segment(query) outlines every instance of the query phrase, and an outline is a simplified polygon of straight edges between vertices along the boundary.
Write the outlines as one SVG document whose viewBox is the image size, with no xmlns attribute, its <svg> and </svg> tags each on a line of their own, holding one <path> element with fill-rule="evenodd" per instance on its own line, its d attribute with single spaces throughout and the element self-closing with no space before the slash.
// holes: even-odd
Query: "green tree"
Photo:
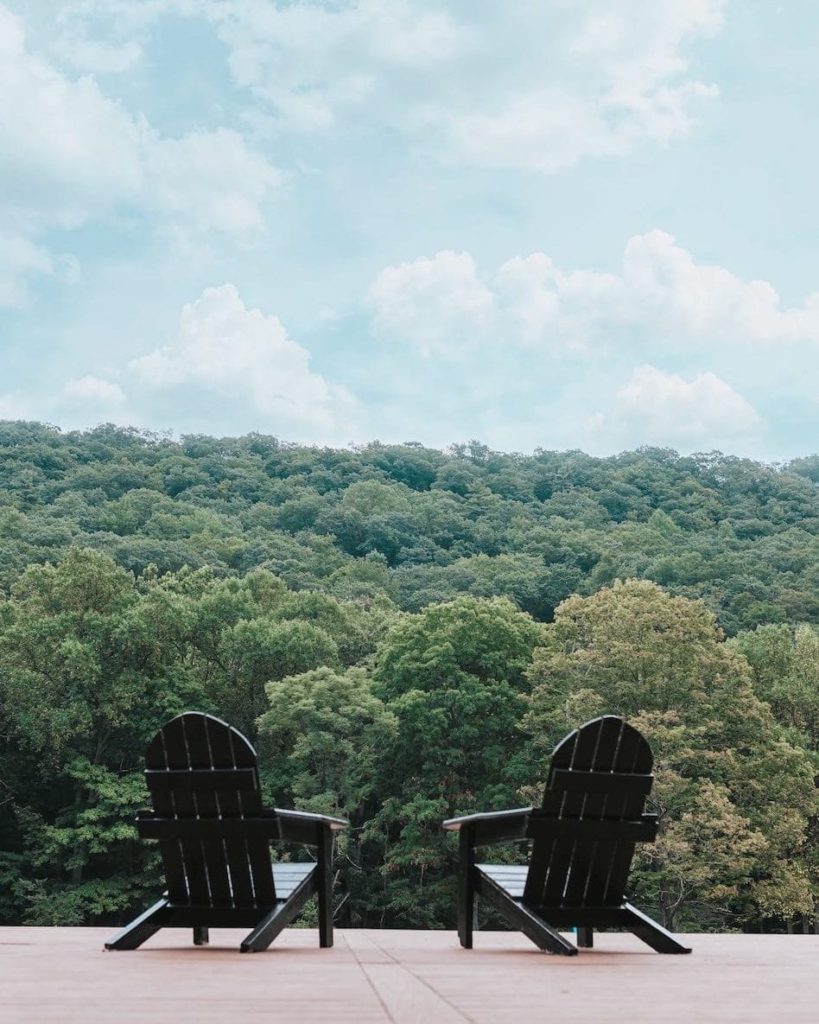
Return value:
<svg viewBox="0 0 819 1024">
<path fill-rule="evenodd" d="M 254 737 L 257 718 L 266 710 L 265 685 L 268 681 L 300 673 L 319 666 L 340 667 L 337 644 L 326 631 L 308 621 L 288 621 L 278 622 L 267 619 L 251 619 L 241 621 L 223 631 L 216 660 L 224 670 L 218 683 L 212 690 L 214 701 L 232 723 L 249 737 Z"/>
<path fill-rule="evenodd" d="M 794 734 L 795 741 L 804 745 L 819 757 L 819 632 L 811 626 L 801 625 L 794 627 L 778 624 L 767 624 L 739 634 L 732 643 L 751 665 L 754 688 L 758 696 L 770 705 L 777 720 Z"/>
<path fill-rule="evenodd" d="M 26 920 L 35 923 L 76 923 L 129 907 L 151 878 L 153 855 L 134 842 L 133 812 L 146 796 L 141 777 L 123 775 L 137 766 L 146 742 L 167 715 L 204 701 L 196 678 L 177 666 L 170 621 L 162 633 L 147 601 L 143 609 L 133 577 L 98 552 L 73 550 L 58 565 L 34 566 L 22 576 L 0 618 L 6 622 L 0 634 L 0 712 L 4 739 L 0 748 L 0 769 L 9 794 L 0 830 L 12 833 L 12 851 L 25 855 L 24 877 L 15 884 Z"/>
<path fill-rule="evenodd" d="M 539 747 L 544 751 L 570 727 L 601 712 L 621 714 L 646 735 L 655 753 L 655 797 L 664 827 L 659 843 L 640 850 L 641 863 L 652 878 L 643 878 L 644 892 L 658 902 L 667 924 L 713 918 L 751 925 L 758 917 L 787 917 L 812 910 L 813 892 L 805 847 L 808 822 L 816 807 L 812 765 L 806 751 L 790 744 L 765 703 L 754 694 L 749 664 L 733 646 L 726 644 L 712 613 L 702 603 L 669 596 L 653 583 L 629 580 L 588 598 L 572 597 L 558 608 L 554 624 L 546 628 L 547 642 L 536 654 L 529 674 L 533 687 L 526 723 Z M 732 861 L 729 847 L 741 832 L 746 838 Z"/>
<path fill-rule="evenodd" d="M 337 864 L 340 874 L 338 918 L 351 925 L 377 924 L 380 884 L 378 875 L 383 847 L 367 841 L 365 827 L 378 806 L 376 766 L 382 750 L 394 740 L 396 720 L 373 691 L 369 675 L 359 667 L 342 672 L 321 668 L 267 684 L 269 708 L 259 719 L 259 730 L 264 767 L 263 779 L 275 800 L 305 809 L 346 817 L 352 825 L 337 838 Z"/>
<path fill-rule="evenodd" d="M 526 669 L 541 635 L 541 627 L 507 600 L 461 598 L 449 604 L 433 606 L 397 624 L 376 654 L 375 691 L 396 720 L 396 733 L 384 747 L 377 771 L 378 789 L 384 803 L 368 828 L 372 841 L 385 846 L 383 870 L 388 882 L 384 896 L 388 916 L 418 926 L 434 926 L 452 917 L 452 875 L 442 869 L 451 865 L 452 847 L 440 830 L 440 820 L 457 812 L 508 804 L 519 784 L 524 757 L 520 720 L 525 709 Z"/>
</svg>

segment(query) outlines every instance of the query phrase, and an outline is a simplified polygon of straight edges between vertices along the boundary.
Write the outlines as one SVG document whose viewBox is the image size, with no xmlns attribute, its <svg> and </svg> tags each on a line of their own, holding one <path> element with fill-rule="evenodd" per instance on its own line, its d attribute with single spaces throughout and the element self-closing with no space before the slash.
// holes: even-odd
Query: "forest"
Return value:
<svg viewBox="0 0 819 1024">
<path fill-rule="evenodd" d="M 241 729 L 255 744 L 268 803 L 331 813 L 351 820 L 337 847 L 336 921 L 341 926 L 452 928 L 455 848 L 439 824 L 451 815 L 538 803 L 552 747 L 571 729 L 602 712 L 623 715 L 647 736 L 655 754 L 654 810 L 661 816 L 660 839 L 639 849 L 630 894 L 672 929 L 785 931 L 815 920 L 819 874 L 819 455 L 772 466 L 715 452 L 687 456 L 651 447 L 600 459 L 575 451 L 504 455 L 475 442 L 441 451 L 415 444 L 325 448 L 302 446 L 255 434 L 239 438 L 172 437 L 109 425 L 76 433 L 37 423 L 0 423 L 0 924 L 114 924 L 156 896 L 160 875 L 156 849 L 136 839 L 133 816 L 147 801 L 140 756 L 164 721 L 186 709 L 208 710 Z"/>
</svg>

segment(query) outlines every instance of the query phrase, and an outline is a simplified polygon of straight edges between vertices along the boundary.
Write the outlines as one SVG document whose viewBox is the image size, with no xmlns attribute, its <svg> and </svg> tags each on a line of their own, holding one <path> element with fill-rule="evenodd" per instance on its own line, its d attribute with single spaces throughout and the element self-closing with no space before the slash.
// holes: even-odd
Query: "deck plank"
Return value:
<svg viewBox="0 0 819 1024">
<path fill-rule="evenodd" d="M 0 970 L 4 1024 L 53 1024 L 131 1022 L 222 1024 L 226 1020 L 300 1022 L 391 1022 L 395 1024 L 496 1024 L 524 1020 L 533 1023 L 566 1019 L 611 1022 L 682 1024 L 689 1021 L 753 1024 L 785 1019 L 791 1024 L 814 1024 L 819 996 L 819 936 L 686 935 L 695 952 L 689 957 L 659 956 L 626 934 L 602 934 L 594 948 L 569 959 L 544 955 L 517 933 L 477 932 L 473 951 L 461 949 L 453 932 L 339 931 L 335 948 L 320 950 L 312 929 L 289 929 L 263 954 L 245 958 L 237 953 L 240 932 L 213 929 L 208 947 L 192 947 L 188 931 L 161 931 L 136 952 L 103 952 L 110 929 L 0 927 Z"/>
</svg>

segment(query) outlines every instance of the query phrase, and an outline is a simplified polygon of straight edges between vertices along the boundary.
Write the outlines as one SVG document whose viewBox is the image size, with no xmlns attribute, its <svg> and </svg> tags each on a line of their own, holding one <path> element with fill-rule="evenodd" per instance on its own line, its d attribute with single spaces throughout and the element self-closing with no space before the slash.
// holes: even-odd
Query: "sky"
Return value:
<svg viewBox="0 0 819 1024">
<path fill-rule="evenodd" d="M 415 441 L 438 447 L 474 439 L 500 450 L 579 449 L 602 456 L 648 444 L 782 461 L 819 451 L 819 7 L 811 0 L 118 0 L 0 0 L 0 419 L 33 419 L 75 430 L 108 421 L 158 432 L 237 435 L 255 431 L 309 444 Z"/>
</svg>

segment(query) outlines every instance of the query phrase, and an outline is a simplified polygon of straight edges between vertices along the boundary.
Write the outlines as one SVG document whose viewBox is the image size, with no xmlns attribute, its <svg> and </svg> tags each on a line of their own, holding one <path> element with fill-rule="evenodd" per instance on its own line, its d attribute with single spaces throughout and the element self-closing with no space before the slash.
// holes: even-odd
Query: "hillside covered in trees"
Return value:
<svg viewBox="0 0 819 1024">
<path fill-rule="evenodd" d="M 476 443 L 446 451 L 376 443 L 348 450 L 299 447 L 267 437 L 171 439 L 107 426 L 84 433 L 64 433 L 41 424 L 0 422 L 0 921 L 43 923 L 114 922 L 157 888 L 157 853 L 134 839 L 133 813 L 146 801 L 139 761 L 147 741 L 167 718 L 189 707 L 214 712 L 244 731 L 256 743 L 270 801 L 347 815 L 353 823 L 339 850 L 339 923 L 447 927 L 453 921 L 452 847 L 439 822 L 453 814 L 536 801 L 551 747 L 565 732 L 600 712 L 623 714 L 646 733 L 657 755 L 656 805 L 662 820 L 661 840 L 641 852 L 634 893 L 673 927 L 778 927 L 814 912 L 817 883 L 815 776 L 819 760 L 819 457 L 773 467 L 714 453 L 687 457 L 651 448 L 601 460 L 576 452 L 496 453 Z"/>
<path fill-rule="evenodd" d="M 358 450 L 310 449 L 255 435 L 235 439 L 188 437 L 179 442 L 109 426 L 71 435 L 34 424 L 0 423 L 0 585 L 7 589 L 28 564 L 52 561 L 68 547 L 87 547 L 107 553 L 120 565 L 139 574 L 152 564 L 160 572 L 209 566 L 217 576 L 242 575 L 257 567 L 268 569 L 296 590 L 320 588 L 340 598 L 383 595 L 408 612 L 464 594 L 509 597 L 538 620 L 549 621 L 557 604 L 573 593 L 590 594 L 617 578 L 650 578 L 673 593 L 704 599 L 728 634 L 766 622 L 819 621 L 819 456 L 797 460 L 780 469 L 715 453 L 684 458 L 669 450 L 647 449 L 599 460 L 578 452 L 540 452 L 531 457 L 495 453 L 476 443 L 444 453 L 414 445 L 390 446 L 374 443 Z"/>
</svg>

